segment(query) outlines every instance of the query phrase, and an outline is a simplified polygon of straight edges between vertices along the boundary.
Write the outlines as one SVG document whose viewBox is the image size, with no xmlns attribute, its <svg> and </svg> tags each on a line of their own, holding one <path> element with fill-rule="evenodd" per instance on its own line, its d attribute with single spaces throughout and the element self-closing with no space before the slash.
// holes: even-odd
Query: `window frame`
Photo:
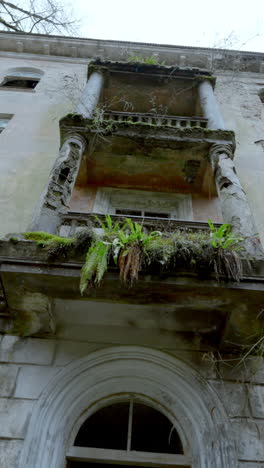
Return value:
<svg viewBox="0 0 264 468">
<path fill-rule="evenodd" d="M 135 210 L 143 212 L 149 212 L 153 211 L 155 214 L 154 218 L 159 220 L 157 215 L 159 212 L 169 214 L 166 218 L 162 217 L 159 219 L 191 221 L 193 220 L 192 198 L 191 194 L 185 194 L 168 192 L 147 191 L 136 189 L 117 188 L 105 187 L 98 187 L 92 211 L 97 214 L 116 214 L 116 210 Z M 146 198 L 145 203 L 142 204 L 143 197 Z M 121 216 L 128 217 L 130 215 L 119 215 Z M 150 216 L 144 216 L 148 218 Z"/>
<path fill-rule="evenodd" d="M 191 468 L 192 464 L 190 455 L 186 454 L 178 454 L 162 452 L 148 452 L 133 450 L 131 450 L 132 432 L 133 421 L 134 403 L 140 403 L 149 406 L 165 416 L 169 420 L 168 416 L 148 402 L 137 394 L 129 394 L 121 400 L 125 401 L 129 404 L 128 421 L 127 442 L 127 446 L 126 450 L 118 449 L 109 449 L 93 447 L 71 446 L 66 455 L 67 462 L 75 461 L 77 462 L 98 463 L 114 465 L 129 465 L 158 467 L 187 468 Z M 110 404 L 121 402 L 121 401 L 118 397 L 118 401 L 111 401 Z M 107 408 L 108 404 L 101 407 Z M 97 413 L 98 409 L 93 413 L 93 415 Z M 172 422 L 173 427 L 177 430 Z M 90 415 L 86 420 L 89 419 Z"/>
<path fill-rule="evenodd" d="M 74 461 L 78 462 L 99 463 L 106 463 L 112 465 L 129 465 L 159 467 L 191 468 L 192 465 L 191 457 L 187 455 L 161 453 L 151 452 L 129 451 L 122 450 L 102 449 L 87 447 L 72 446 L 68 451 L 66 457 L 68 462 Z"/>
<path fill-rule="evenodd" d="M 10 91 L 27 92 L 34 93 L 36 89 L 44 74 L 43 70 L 27 67 L 23 67 L 19 68 L 14 68 L 7 70 L 1 74 L 0 79 L 0 90 L 6 91 Z M 17 86 L 6 86 L 6 84 L 9 80 L 13 80 L 22 81 L 26 80 L 29 81 L 38 81 L 34 88 L 21 87 Z"/>
<path fill-rule="evenodd" d="M 0 86 L 1 88 L 5 88 L 9 90 L 16 90 L 31 91 L 31 92 L 35 90 L 39 83 L 40 82 L 40 78 L 31 77 L 23 76 L 7 75 L 9 76 L 5 76 L 4 80 L 1 82 Z M 20 81 L 22 81 L 21 82 L 26 80 L 27 81 L 34 82 L 36 81 L 37 82 L 35 86 L 31 88 L 31 87 L 10 86 L 7 85 L 7 83 L 13 80 Z"/>
</svg>

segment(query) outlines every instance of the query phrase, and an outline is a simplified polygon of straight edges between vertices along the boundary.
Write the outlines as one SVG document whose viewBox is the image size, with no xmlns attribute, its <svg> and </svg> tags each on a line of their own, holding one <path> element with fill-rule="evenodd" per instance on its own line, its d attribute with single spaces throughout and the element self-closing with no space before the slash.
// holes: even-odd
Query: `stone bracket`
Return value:
<svg viewBox="0 0 264 468">
<path fill-rule="evenodd" d="M 47 335 L 54 334 L 55 330 L 55 324 L 52 312 L 52 304 L 49 298 L 45 295 L 38 293 L 31 293 L 23 289 L 23 287 L 17 288 L 13 288 L 13 284 L 6 280 L 6 286 L 4 287 L 3 281 L 0 276 L 0 333 L 14 334 L 22 336 L 43 335 Z"/>
</svg>

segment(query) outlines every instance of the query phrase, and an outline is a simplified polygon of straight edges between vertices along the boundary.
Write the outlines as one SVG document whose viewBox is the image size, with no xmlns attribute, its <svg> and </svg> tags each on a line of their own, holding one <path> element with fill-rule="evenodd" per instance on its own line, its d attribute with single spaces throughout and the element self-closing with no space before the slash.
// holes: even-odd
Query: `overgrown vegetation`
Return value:
<svg viewBox="0 0 264 468">
<path fill-rule="evenodd" d="M 141 55 L 131 55 L 128 60 L 131 63 L 138 63 L 152 65 L 157 65 L 164 66 L 166 65 L 166 61 L 159 62 L 157 57 L 153 55 L 152 56 L 144 57 Z"/>
<path fill-rule="evenodd" d="M 80 287 L 81 295 L 89 285 L 99 286 L 108 267 L 117 265 L 119 269 L 121 282 L 126 286 L 131 287 L 137 281 L 139 272 L 143 270 L 158 274 L 175 271 L 179 269 L 191 270 L 196 273 L 208 276 L 214 274 L 218 281 L 222 278 L 234 281 L 240 281 L 242 274 L 242 262 L 239 253 L 243 250 L 242 246 L 243 238 L 232 235 L 230 224 L 224 224 L 217 230 L 210 219 L 208 222 L 210 230 L 197 232 L 177 230 L 169 233 L 157 231 L 146 232 L 143 226 L 127 218 L 123 223 L 113 222 L 111 215 L 106 215 L 104 222 L 96 217 L 96 222 L 100 226 L 100 230 L 85 229 L 81 231 L 73 238 L 66 238 L 53 235 L 43 232 L 29 232 L 23 234 L 24 238 L 35 242 L 46 250 L 47 258 L 51 261 L 76 255 L 85 255 L 85 261 L 81 272 Z"/>
</svg>

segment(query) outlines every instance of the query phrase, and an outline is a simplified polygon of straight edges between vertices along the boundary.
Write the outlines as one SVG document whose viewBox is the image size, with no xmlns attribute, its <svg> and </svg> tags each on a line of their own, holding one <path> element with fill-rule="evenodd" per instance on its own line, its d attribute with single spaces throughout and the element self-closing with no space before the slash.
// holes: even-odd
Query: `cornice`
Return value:
<svg viewBox="0 0 264 468">
<path fill-rule="evenodd" d="M 139 55 L 146 57 L 153 55 L 161 62 L 165 60 L 167 65 L 190 66 L 211 69 L 226 70 L 230 70 L 259 73 L 264 73 L 264 53 L 256 52 L 206 48 L 174 45 L 146 43 L 71 37 L 34 34 L 4 32 L 0 32 L 0 51 L 5 54 L 19 55 L 25 59 L 25 55 L 31 59 L 37 57 L 42 60 L 68 61 L 75 63 L 83 63 L 92 58 L 102 58 L 105 60 L 126 61 L 131 55 Z"/>
</svg>

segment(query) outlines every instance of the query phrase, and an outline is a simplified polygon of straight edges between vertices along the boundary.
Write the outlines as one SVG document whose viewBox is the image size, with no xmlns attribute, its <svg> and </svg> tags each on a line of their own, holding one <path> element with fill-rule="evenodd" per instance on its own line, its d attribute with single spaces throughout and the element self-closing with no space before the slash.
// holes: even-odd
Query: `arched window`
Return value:
<svg viewBox="0 0 264 468">
<path fill-rule="evenodd" d="M 132 346 L 113 346 L 97 350 L 78 360 L 74 360 L 64 368 L 50 381 L 33 408 L 21 454 L 18 464 L 19 468 L 31 467 L 44 468 L 65 468 L 67 462 L 70 468 L 91 468 L 91 464 L 102 465 L 108 464 L 108 468 L 115 468 L 116 463 L 120 467 L 148 466 L 166 468 L 238 468 L 238 456 L 231 423 L 224 407 L 214 388 L 205 381 L 201 375 L 184 362 L 166 353 L 146 347 Z M 96 434 L 96 425 L 103 430 L 107 420 L 103 409 L 108 407 L 111 412 L 110 422 L 116 421 L 116 427 L 125 427 L 125 442 L 131 441 L 130 450 L 89 447 L 88 433 L 93 427 L 94 439 Z M 130 403 L 126 412 L 125 424 L 121 425 L 121 411 L 117 411 L 115 405 L 121 403 Z M 150 415 L 151 409 L 169 421 L 169 443 L 167 425 Z M 176 453 L 159 452 L 162 439 L 166 444 L 166 450 L 173 446 Z M 133 427 L 142 439 L 140 449 L 135 443 Z M 151 439 L 155 440 L 155 452 L 147 451 L 147 443 Z M 118 437 L 112 437 L 112 428 L 108 425 L 105 434 L 117 441 Z M 136 403 L 142 403 L 141 408 Z M 149 449 L 153 450 L 153 443 Z"/>
<path fill-rule="evenodd" d="M 16 68 L 8 70 L 3 80 L 2 81 L 0 86 L 9 89 L 34 89 L 37 85 L 41 78 L 45 74 L 41 70 L 33 68 L 20 67 L 22 68 Z"/>
<path fill-rule="evenodd" d="M 106 468 L 106 464 L 129 466 L 179 467 L 186 468 L 191 466 L 189 457 L 184 453 L 182 443 L 178 433 L 170 420 L 162 413 L 132 396 L 130 400 L 118 402 L 102 408 L 93 414 L 83 423 L 67 456 L 68 463 L 66 468 L 92 468 L 95 462 L 101 468 Z"/>
</svg>

